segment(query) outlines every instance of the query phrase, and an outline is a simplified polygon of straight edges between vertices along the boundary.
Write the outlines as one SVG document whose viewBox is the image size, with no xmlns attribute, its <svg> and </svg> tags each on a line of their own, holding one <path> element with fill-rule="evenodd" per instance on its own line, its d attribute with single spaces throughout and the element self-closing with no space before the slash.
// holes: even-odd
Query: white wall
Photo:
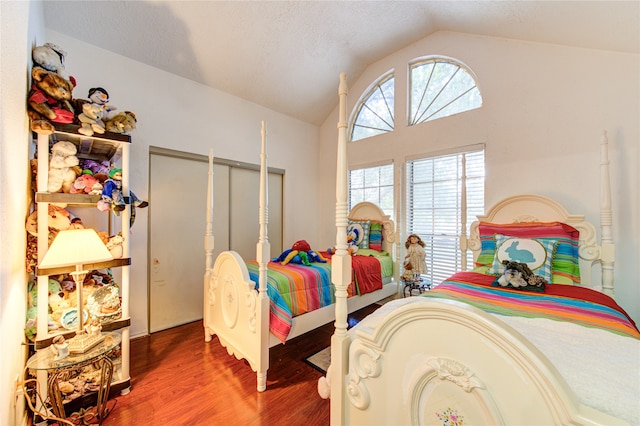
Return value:
<svg viewBox="0 0 640 426">
<path fill-rule="evenodd" d="M 638 178 L 639 142 L 639 55 L 576 48 L 446 32 L 439 32 L 372 64 L 357 80 L 349 80 L 348 113 L 373 81 L 389 69 L 395 69 L 396 88 L 395 97 L 396 118 L 394 132 L 349 144 L 349 162 L 351 166 L 372 164 L 384 159 L 392 159 L 401 169 L 407 156 L 477 143 L 486 143 L 486 207 L 507 196 L 518 193 L 537 193 L 557 199 L 573 214 L 586 214 L 587 220 L 599 225 L 599 188 L 600 138 L 603 130 L 608 130 L 612 173 L 614 228 L 617 256 L 615 267 L 616 299 L 636 321 L 640 322 L 640 289 L 638 282 L 640 259 L 638 245 L 640 231 Z M 406 98 L 407 64 L 411 59 L 429 55 L 441 55 L 454 58 L 464 63 L 476 74 L 483 99 L 483 108 L 412 127 L 406 126 Z M 335 157 L 337 108 L 320 128 L 320 179 L 327 184 L 321 188 L 319 204 L 322 208 L 321 234 L 329 238 L 324 244 L 330 244 L 335 227 L 331 216 L 335 205 L 334 189 L 328 182 L 335 182 Z M 336 69 L 336 89 L 340 71 Z M 397 174 L 398 179 L 405 172 L 402 168 Z"/>
<path fill-rule="evenodd" d="M 2 207 L 0 218 L 0 326 L 2 341 L 0 356 L 0 425 L 20 424 L 26 420 L 23 397 L 16 398 L 16 380 L 22 378 L 26 357 L 26 350 L 23 327 L 25 319 L 27 277 L 25 267 L 26 239 L 24 227 L 28 204 L 27 185 L 30 179 L 28 162 L 30 146 L 29 142 L 29 124 L 25 110 L 32 43 L 43 43 L 43 15 L 40 7 L 29 2 L 4 2 L 0 3 L 0 135 L 0 200 Z"/>
<path fill-rule="evenodd" d="M 261 119 L 267 121 L 268 160 L 269 166 L 285 169 L 285 220 L 284 239 L 285 245 L 302 238 L 308 239 L 312 244 L 317 232 L 310 236 L 308 224 L 317 220 L 317 197 L 308 187 L 315 181 L 317 163 L 313 153 L 317 150 L 318 128 L 233 96 L 112 53 L 53 31 L 46 31 L 47 41 L 58 44 L 67 51 L 66 71 L 78 80 L 73 97 L 86 99 L 89 88 L 98 86 L 103 87 L 109 92 L 111 104 L 121 110 L 130 110 L 136 113 L 138 120 L 137 129 L 132 133 L 131 162 L 131 188 L 139 198 L 146 199 L 148 194 L 149 145 L 206 155 L 212 147 L 215 156 L 255 164 L 259 164 Z M 143 210 L 137 210 L 136 221 L 132 229 L 131 244 L 131 336 L 141 335 L 147 332 L 147 244 L 148 218 Z M 184 211 L 184 222 L 179 226 L 196 226 L 205 231 L 204 217 L 190 217 L 189 206 L 175 206 Z M 204 256 L 204 246 L 193 247 L 193 256 Z M 307 206 L 304 217 L 300 215 L 300 206 Z"/>
</svg>

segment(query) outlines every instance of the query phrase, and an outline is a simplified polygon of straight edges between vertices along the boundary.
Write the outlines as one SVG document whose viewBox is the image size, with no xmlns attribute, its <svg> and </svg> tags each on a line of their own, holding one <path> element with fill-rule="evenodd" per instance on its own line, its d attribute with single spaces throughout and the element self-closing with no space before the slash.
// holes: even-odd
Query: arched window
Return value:
<svg viewBox="0 0 640 426">
<path fill-rule="evenodd" d="M 376 135 L 388 132 L 393 131 L 394 127 L 394 75 L 391 73 L 380 78 L 372 87 L 359 103 L 356 112 L 351 131 L 351 141 L 355 141 Z"/>
<path fill-rule="evenodd" d="M 482 98 L 474 77 L 467 68 L 450 59 L 442 58 L 431 58 L 410 64 L 410 108 L 409 125 L 414 125 L 439 118 L 478 108 L 482 105 Z"/>
</svg>

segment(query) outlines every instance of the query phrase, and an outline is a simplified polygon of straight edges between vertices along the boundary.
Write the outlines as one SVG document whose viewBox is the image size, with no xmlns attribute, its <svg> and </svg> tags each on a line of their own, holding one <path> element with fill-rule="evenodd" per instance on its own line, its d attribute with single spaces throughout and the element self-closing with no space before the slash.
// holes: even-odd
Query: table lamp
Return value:
<svg viewBox="0 0 640 426">
<path fill-rule="evenodd" d="M 60 267 L 75 266 L 75 271 L 70 273 L 76 285 L 77 301 L 77 329 L 76 336 L 69 341 L 69 352 L 74 353 L 82 353 L 99 343 L 105 337 L 87 335 L 84 330 L 83 282 L 89 271 L 84 269 L 83 265 L 112 260 L 113 257 L 94 229 L 86 228 L 59 231 L 40 264 L 38 269 L 56 268 Z"/>
</svg>

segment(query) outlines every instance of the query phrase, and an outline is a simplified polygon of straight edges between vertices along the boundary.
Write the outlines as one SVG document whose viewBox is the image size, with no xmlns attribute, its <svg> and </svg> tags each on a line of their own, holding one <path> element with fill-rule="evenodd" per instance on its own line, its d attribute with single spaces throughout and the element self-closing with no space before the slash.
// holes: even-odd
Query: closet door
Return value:
<svg viewBox="0 0 640 426">
<path fill-rule="evenodd" d="M 148 292 L 149 332 L 154 332 L 202 319 L 203 315 L 203 277 L 205 269 L 204 236 L 206 225 L 206 198 L 208 179 L 208 157 L 189 154 L 180 157 L 170 154 L 156 154 L 152 151 L 150 156 L 149 257 L 149 287 Z M 214 232 L 215 239 L 214 258 L 222 251 L 228 249 L 228 187 L 229 166 L 214 165 Z"/>
<path fill-rule="evenodd" d="M 150 156 L 149 257 L 149 332 L 154 332 L 202 319 L 203 315 L 203 277 L 205 269 L 204 236 L 206 228 L 206 199 L 208 179 L 208 157 L 200 155 L 152 147 Z M 222 159 L 214 159 L 214 259 L 224 250 L 235 250 L 245 259 L 255 259 L 259 230 L 259 173 L 256 166 Z M 269 173 L 269 236 L 272 258 L 282 253 L 282 212 L 283 176 L 282 172 Z"/>
</svg>

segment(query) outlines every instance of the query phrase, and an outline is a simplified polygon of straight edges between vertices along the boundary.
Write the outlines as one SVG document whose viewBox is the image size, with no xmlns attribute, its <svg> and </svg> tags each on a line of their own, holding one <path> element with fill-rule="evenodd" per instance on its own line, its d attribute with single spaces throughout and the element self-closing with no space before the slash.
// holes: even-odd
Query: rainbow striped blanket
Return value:
<svg viewBox="0 0 640 426">
<path fill-rule="evenodd" d="M 269 261 L 267 275 L 267 294 L 270 300 L 270 330 L 278 339 L 284 343 L 292 327 L 293 317 L 325 307 L 335 303 L 335 289 L 331 281 L 331 263 L 313 263 L 309 266 L 291 263 L 284 265 L 278 262 Z M 352 258 L 354 275 L 354 281 L 350 290 L 350 295 L 356 294 L 361 295 L 374 291 L 382 287 L 381 265 L 379 260 L 374 257 L 359 256 Z M 259 271 L 257 260 L 245 261 L 251 279 L 258 287 Z"/>
<path fill-rule="evenodd" d="M 528 317 L 533 318 L 537 317 L 560 321 L 567 321 L 587 327 L 599 328 L 614 333 L 640 339 L 640 334 L 634 322 L 610 297 L 591 289 L 581 287 L 558 284 L 546 285 L 544 294 L 489 286 L 496 277 L 470 272 L 463 272 L 454 275 L 432 290 L 427 292 L 422 296 L 460 301 L 476 307 L 490 313 L 502 315 Z"/>
</svg>

